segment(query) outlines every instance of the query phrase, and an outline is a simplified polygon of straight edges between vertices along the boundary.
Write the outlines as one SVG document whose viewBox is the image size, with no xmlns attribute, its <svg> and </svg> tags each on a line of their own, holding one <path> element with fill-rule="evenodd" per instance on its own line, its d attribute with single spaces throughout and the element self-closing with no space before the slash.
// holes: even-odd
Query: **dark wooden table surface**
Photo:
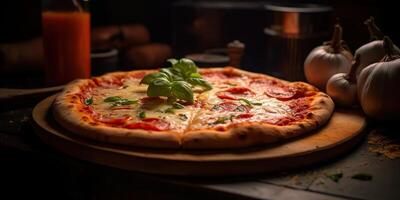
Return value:
<svg viewBox="0 0 400 200">
<path fill-rule="evenodd" d="M 221 177 L 216 178 L 204 177 L 179 177 L 144 174 L 112 168 L 76 159 L 52 149 L 40 141 L 33 131 L 30 124 L 32 109 L 38 99 L 23 105 L 12 103 L 0 105 L 0 161 L 1 175 L 0 198 L 7 196 L 13 199 L 20 197 L 30 197 L 68 199 L 202 199 L 206 198 L 215 199 L 400 199 L 400 159 L 396 159 L 400 150 L 399 130 L 395 123 L 377 123 L 370 120 L 366 131 L 367 135 L 362 143 L 346 154 L 334 160 L 330 160 L 316 165 L 291 171 L 251 176 Z M 364 173 L 372 176 L 372 180 L 359 180 L 351 177 L 359 173 Z M 342 178 L 336 183 L 326 175 L 337 175 L 342 173 Z"/>
</svg>

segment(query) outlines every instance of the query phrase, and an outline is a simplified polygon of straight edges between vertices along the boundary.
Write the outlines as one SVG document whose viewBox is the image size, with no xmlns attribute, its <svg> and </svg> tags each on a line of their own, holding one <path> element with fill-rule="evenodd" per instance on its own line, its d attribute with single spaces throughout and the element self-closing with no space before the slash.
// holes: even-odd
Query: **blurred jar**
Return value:
<svg viewBox="0 0 400 200">
<path fill-rule="evenodd" d="M 117 70 L 118 63 L 119 61 L 118 57 L 119 53 L 117 49 L 115 48 L 111 48 L 113 49 L 104 50 L 100 50 L 92 51 L 91 54 L 91 62 L 92 66 L 91 75 L 94 76 L 98 76 L 102 75 L 106 73 L 112 72 Z"/>
<path fill-rule="evenodd" d="M 90 14 L 88 11 L 88 0 L 83 1 L 75 0 L 43 0 L 42 16 L 43 38 L 45 62 L 45 81 L 48 86 L 59 85 L 67 83 L 75 79 L 82 78 L 90 78 Z"/>
<path fill-rule="evenodd" d="M 328 39 L 329 37 L 332 25 L 331 20 L 332 8 L 326 5 L 314 4 L 294 4 L 279 3 L 275 4 L 269 4 L 265 6 L 267 14 L 267 27 L 263 30 L 267 37 L 266 62 L 268 67 L 265 72 L 292 81 L 301 81 L 305 80 L 303 69 L 303 64 L 306 57 L 311 50 L 317 46 L 321 45 L 323 41 Z"/>
</svg>

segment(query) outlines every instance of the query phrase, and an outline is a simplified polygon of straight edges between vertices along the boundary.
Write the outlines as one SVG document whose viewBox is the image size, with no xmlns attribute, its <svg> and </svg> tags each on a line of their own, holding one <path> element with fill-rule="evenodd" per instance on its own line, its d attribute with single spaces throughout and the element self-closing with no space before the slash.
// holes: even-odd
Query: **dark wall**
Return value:
<svg viewBox="0 0 400 200">
<path fill-rule="evenodd" d="M 150 29 L 152 41 L 171 43 L 172 38 L 171 31 L 171 8 L 173 0 L 168 1 L 162 0 L 139 0 L 135 1 L 117 0 L 91 0 L 92 22 L 93 26 L 116 24 L 141 23 L 145 25 Z M 386 34 L 391 36 L 395 43 L 400 43 L 399 31 L 397 27 L 398 11 L 396 11 L 396 6 L 388 1 L 369 0 L 365 1 L 335 0 L 310 1 L 298 0 L 293 2 L 310 3 L 314 2 L 325 3 L 333 6 L 335 10 L 335 16 L 339 17 L 344 29 L 344 37 L 353 49 L 368 40 L 368 33 L 365 27 L 362 23 L 367 17 L 371 15 L 375 16 L 377 23 Z M 10 42 L 28 39 L 34 37 L 41 35 L 40 13 L 41 7 L 40 0 L 9 0 L 1 2 L 0 11 L 0 43 Z"/>
</svg>

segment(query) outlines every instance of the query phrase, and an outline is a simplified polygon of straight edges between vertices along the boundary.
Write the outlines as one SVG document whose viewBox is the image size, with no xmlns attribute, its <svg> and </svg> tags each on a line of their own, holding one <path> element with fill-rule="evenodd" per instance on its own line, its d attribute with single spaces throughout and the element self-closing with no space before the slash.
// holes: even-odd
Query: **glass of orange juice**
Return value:
<svg viewBox="0 0 400 200">
<path fill-rule="evenodd" d="M 47 86 L 61 85 L 69 82 L 75 79 L 90 77 L 90 14 L 87 9 L 87 1 L 71 0 L 43 0 L 42 23 L 42 30 L 44 50 L 45 60 L 45 81 Z"/>
</svg>

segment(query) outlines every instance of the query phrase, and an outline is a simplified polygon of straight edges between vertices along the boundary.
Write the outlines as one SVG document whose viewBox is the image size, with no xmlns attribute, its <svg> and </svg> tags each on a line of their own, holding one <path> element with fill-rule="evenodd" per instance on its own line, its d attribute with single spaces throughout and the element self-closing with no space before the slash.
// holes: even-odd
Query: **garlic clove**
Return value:
<svg viewBox="0 0 400 200">
<path fill-rule="evenodd" d="M 357 103 L 357 89 L 355 73 L 360 63 L 360 56 L 356 56 L 355 59 L 352 64 L 350 71 L 347 73 L 339 73 L 332 76 L 328 81 L 326 87 L 326 91 L 327 93 L 334 101 L 337 104 L 344 107 L 348 107 L 352 106 Z"/>
<path fill-rule="evenodd" d="M 351 61 L 353 57 L 350 51 L 343 47 L 345 43 L 342 39 L 342 30 L 341 26 L 337 24 L 335 27 L 334 33 L 330 42 L 325 42 L 324 45 L 317 47 L 310 52 L 306 59 L 304 63 L 304 73 L 307 81 L 311 84 L 317 87 L 322 90 L 325 90 L 326 84 L 331 76 L 337 73 L 345 72 L 349 71 L 351 65 Z"/>
</svg>

